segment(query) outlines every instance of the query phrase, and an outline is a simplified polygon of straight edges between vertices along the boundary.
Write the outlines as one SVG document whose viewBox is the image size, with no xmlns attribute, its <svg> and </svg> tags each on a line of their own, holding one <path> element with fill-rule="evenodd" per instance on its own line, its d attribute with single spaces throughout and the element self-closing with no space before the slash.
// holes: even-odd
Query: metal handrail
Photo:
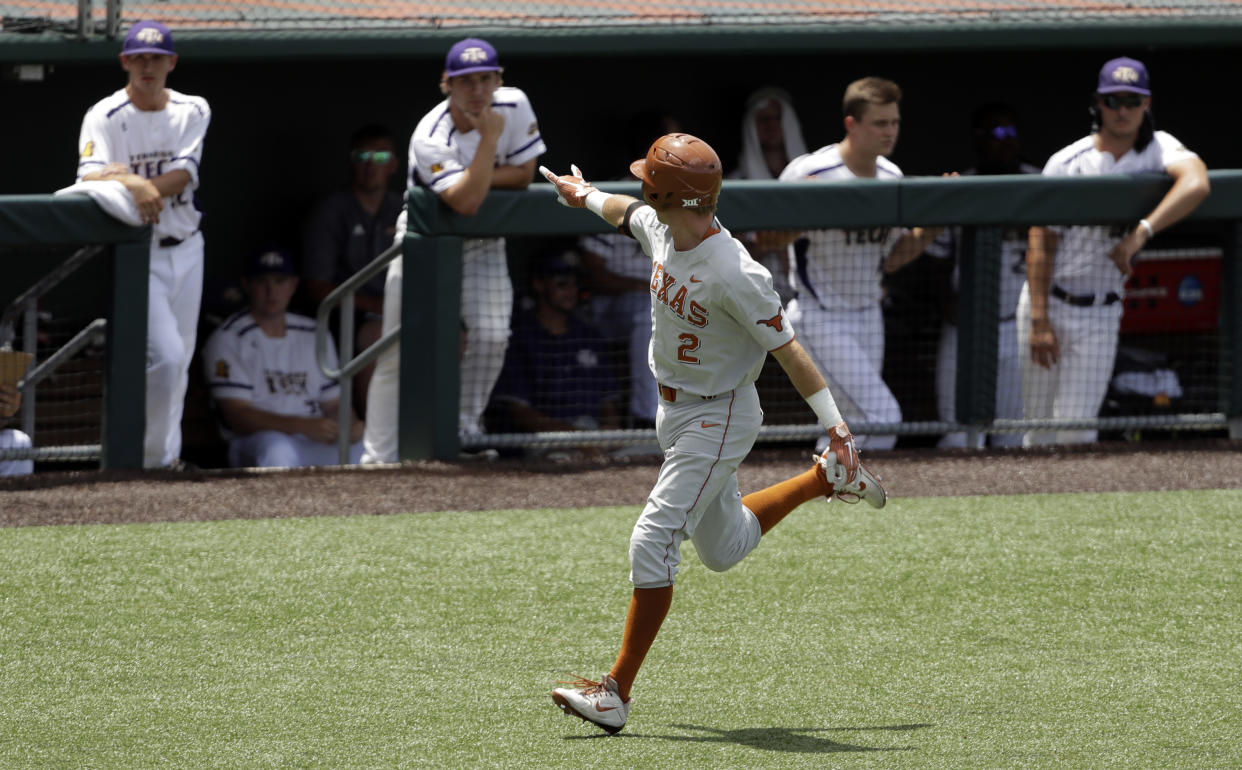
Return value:
<svg viewBox="0 0 1242 770">
<path fill-rule="evenodd" d="M 11 301 L 0 316 L 0 349 L 10 346 L 15 336 L 15 321 L 23 312 L 27 316 L 23 334 L 26 352 L 36 353 L 36 326 L 34 315 L 37 300 L 106 248 L 102 245 L 95 244 L 82 247 Z M 36 406 L 34 388 L 66 361 L 94 340 L 107 326 L 107 319 L 95 319 L 43 362 L 34 367 L 18 382 L 17 387 L 23 393 L 22 418 L 22 429 L 33 438 Z M 4 459 L 98 459 L 102 452 L 99 444 L 69 447 L 47 447 L 8 451 Z"/>
<path fill-rule="evenodd" d="M 348 464 L 350 443 L 349 437 L 352 420 L 352 378 L 400 338 L 400 325 L 386 333 L 358 356 L 354 357 L 354 295 L 359 288 L 388 267 L 391 261 L 402 254 L 402 243 L 398 241 L 379 255 L 367 265 L 344 281 L 329 293 L 320 304 L 317 311 L 315 338 L 317 364 L 324 375 L 339 382 L 340 390 L 337 413 L 338 425 L 338 462 L 342 465 Z M 341 308 L 340 317 L 340 348 L 338 352 L 338 369 L 330 369 L 326 363 L 330 313 L 339 304 Z"/>
<path fill-rule="evenodd" d="M 104 247 L 99 245 L 90 245 L 77 251 L 13 300 L 0 316 L 0 347 L 11 344 L 15 335 L 13 324 L 28 302 L 38 298 L 57 285 L 91 258 L 103 251 Z"/>
<path fill-rule="evenodd" d="M 49 376 L 62 364 L 86 346 L 97 341 L 99 336 L 105 332 L 107 327 L 107 320 L 103 318 L 97 318 L 76 334 L 72 339 L 50 356 L 43 362 L 29 371 L 17 385 L 18 389 L 23 391 L 36 385 Z"/>
</svg>

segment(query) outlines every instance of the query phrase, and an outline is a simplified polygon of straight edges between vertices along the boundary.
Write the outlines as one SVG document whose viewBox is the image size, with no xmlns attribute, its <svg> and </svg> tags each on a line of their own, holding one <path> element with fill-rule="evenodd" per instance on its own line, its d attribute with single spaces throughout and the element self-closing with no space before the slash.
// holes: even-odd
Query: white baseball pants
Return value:
<svg viewBox="0 0 1242 770">
<path fill-rule="evenodd" d="M 1050 296 L 1048 302 L 1049 320 L 1058 340 L 1059 362 L 1049 368 L 1038 366 L 1030 358 L 1030 311 L 1029 286 L 1024 286 L 1018 303 L 1017 333 L 1021 364 L 1024 416 L 1028 419 L 1065 419 L 1097 417 L 1106 395 L 1113 370 L 1118 342 L 1123 303 L 1077 307 Z M 1035 430 L 1025 434 L 1024 445 L 1091 443 L 1097 440 L 1098 432 L 1094 430 L 1067 430 L 1061 431 Z"/>
<path fill-rule="evenodd" d="M 632 532 L 630 543 L 631 580 L 636 588 L 655 588 L 673 585 L 680 563 L 682 542 L 689 536 L 703 564 L 715 571 L 727 571 L 757 546 L 762 532 L 757 518 L 742 505 L 736 470 L 752 448 L 764 416 L 753 383 L 708 400 L 679 391 L 675 403 L 661 401 L 656 420 L 656 433 L 665 456 L 656 484 Z"/>
<path fill-rule="evenodd" d="M 325 444 L 300 435 L 268 430 L 233 439 L 229 442 L 228 457 L 230 467 L 301 467 L 338 465 L 338 452 L 336 444 Z M 361 440 L 350 446 L 350 463 L 357 464 L 363 455 L 363 446 Z"/>
<path fill-rule="evenodd" d="M 154 239 L 151 246 L 148 298 L 146 389 L 146 424 L 144 446 L 144 468 L 168 467 L 179 458 L 182 444 L 181 425 L 190 366 L 195 346 L 202 291 L 204 239 L 200 231 L 175 246 L 163 249 Z"/>
<path fill-rule="evenodd" d="M 0 450 L 15 449 L 27 449 L 32 447 L 32 442 L 29 436 L 23 432 L 15 429 L 0 430 Z M 0 460 L 0 476 L 6 476 L 25 475 L 33 473 L 33 460 Z"/>
</svg>

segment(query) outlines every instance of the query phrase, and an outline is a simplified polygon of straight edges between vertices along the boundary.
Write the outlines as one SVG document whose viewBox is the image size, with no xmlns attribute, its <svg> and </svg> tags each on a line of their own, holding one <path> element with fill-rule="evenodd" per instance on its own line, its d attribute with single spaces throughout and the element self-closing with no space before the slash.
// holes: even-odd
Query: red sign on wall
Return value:
<svg viewBox="0 0 1242 770">
<path fill-rule="evenodd" d="M 1200 332 L 1215 330 L 1218 326 L 1221 276 L 1221 250 L 1214 248 L 1195 249 L 1144 250 L 1137 256 L 1133 272 L 1126 284 L 1121 333 Z"/>
</svg>

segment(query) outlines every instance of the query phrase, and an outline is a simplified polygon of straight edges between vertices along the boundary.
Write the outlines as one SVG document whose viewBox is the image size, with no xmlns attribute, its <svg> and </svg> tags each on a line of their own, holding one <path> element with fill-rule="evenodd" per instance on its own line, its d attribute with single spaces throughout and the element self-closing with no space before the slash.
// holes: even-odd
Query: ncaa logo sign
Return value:
<svg viewBox="0 0 1242 770">
<path fill-rule="evenodd" d="M 484 63 L 487 59 L 487 54 L 481 47 L 469 47 L 462 51 L 459 58 L 463 63 L 470 64 Z"/>
<path fill-rule="evenodd" d="M 1180 304 L 1187 307 L 1193 306 L 1204 300 L 1204 292 L 1202 284 L 1199 278 L 1194 275 L 1187 275 L 1180 282 L 1177 289 L 1177 298 Z"/>
<path fill-rule="evenodd" d="M 1133 67 L 1127 66 L 1120 66 L 1113 70 L 1112 77 L 1113 81 L 1117 83 L 1137 83 L 1139 80 L 1139 74 Z"/>
<path fill-rule="evenodd" d="M 157 29 L 149 27 L 139 31 L 135 37 L 138 41 L 149 45 L 162 43 L 164 38 L 163 34 Z"/>
</svg>

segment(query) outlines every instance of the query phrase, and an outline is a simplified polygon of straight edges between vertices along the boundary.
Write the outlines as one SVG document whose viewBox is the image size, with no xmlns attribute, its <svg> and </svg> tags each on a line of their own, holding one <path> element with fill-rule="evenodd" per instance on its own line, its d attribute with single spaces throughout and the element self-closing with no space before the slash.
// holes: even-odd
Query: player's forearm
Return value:
<svg viewBox="0 0 1242 770">
<path fill-rule="evenodd" d="M 1032 227 L 1029 232 L 1028 250 L 1026 260 L 1028 286 L 1031 315 L 1032 320 L 1043 320 L 1048 318 L 1048 298 L 1052 280 L 1054 254 L 1059 242 L 1058 236 L 1049 229 L 1042 227 Z"/>
<path fill-rule="evenodd" d="M 522 190 L 528 187 L 533 179 L 535 170 L 535 160 L 533 159 L 521 165 L 499 165 L 494 168 L 491 189 L 505 189 Z"/>
<path fill-rule="evenodd" d="M 800 396 L 807 398 L 827 387 L 826 381 L 810 356 L 796 339 L 771 353 L 781 366 Z"/>
<path fill-rule="evenodd" d="M 440 195 L 443 201 L 458 214 L 469 216 L 474 215 L 482 204 L 492 186 L 495 169 L 495 139 L 489 142 L 485 140 L 481 141 L 476 154 L 462 174 L 458 182 Z"/>
<path fill-rule="evenodd" d="M 597 213 L 602 219 L 614 227 L 620 226 L 624 219 L 626 212 L 633 203 L 643 203 L 634 197 L 618 194 L 610 194 L 600 193 L 608 196 Z"/>
<path fill-rule="evenodd" d="M 883 272 L 890 273 L 895 272 L 918 257 L 942 232 L 944 228 L 928 228 L 916 227 L 903 235 L 882 264 Z"/>
<path fill-rule="evenodd" d="M 260 409 L 247 402 L 239 400 L 226 400 L 219 403 L 221 413 L 225 423 L 231 431 L 243 437 L 267 430 L 291 434 L 305 433 L 308 429 L 307 422 L 319 418 L 311 418 L 277 414 Z"/>
<path fill-rule="evenodd" d="M 159 190 L 162 197 L 177 197 L 190 185 L 192 178 L 190 174 L 183 169 L 176 169 L 151 178 L 149 181 Z"/>
<path fill-rule="evenodd" d="M 1170 166 L 1169 173 L 1174 179 L 1174 183 L 1157 206 L 1145 218 L 1155 233 L 1171 226 L 1186 217 L 1206 199 L 1210 192 L 1210 184 L 1205 166 L 1201 160 L 1194 158 Z"/>
</svg>

